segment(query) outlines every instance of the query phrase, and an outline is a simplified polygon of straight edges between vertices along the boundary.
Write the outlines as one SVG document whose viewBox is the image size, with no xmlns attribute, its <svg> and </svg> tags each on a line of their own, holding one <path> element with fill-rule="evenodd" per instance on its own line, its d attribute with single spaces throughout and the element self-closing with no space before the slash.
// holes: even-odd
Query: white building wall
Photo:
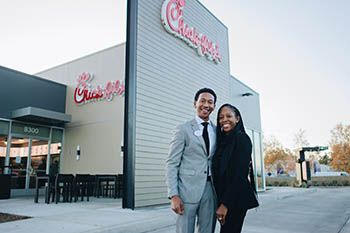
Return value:
<svg viewBox="0 0 350 233">
<path fill-rule="evenodd" d="M 121 144 L 123 137 L 124 115 L 124 97 L 120 96 L 114 96 L 111 102 L 106 100 L 79 105 L 74 100 L 74 92 L 77 85 L 78 76 L 85 72 L 93 73 L 94 77 L 90 84 L 94 87 L 98 85 L 106 86 L 109 81 L 124 80 L 125 62 L 125 44 L 121 44 L 78 59 L 36 74 L 38 76 L 67 85 L 66 109 L 66 113 L 72 115 L 72 122 L 65 125 L 64 148 L 62 166 L 62 173 L 99 174 L 119 174 L 123 172 L 123 160 L 121 156 Z M 80 145 L 81 151 L 80 160 L 76 161 L 76 153 L 77 145 Z"/>
<path fill-rule="evenodd" d="M 249 87 L 244 84 L 233 76 L 231 76 L 230 81 L 230 102 L 228 102 L 238 108 L 242 115 L 245 127 L 251 129 L 260 133 L 262 131 L 261 127 L 260 106 L 260 98 L 259 94 Z M 252 95 L 246 96 L 241 95 L 248 93 Z"/>
</svg>

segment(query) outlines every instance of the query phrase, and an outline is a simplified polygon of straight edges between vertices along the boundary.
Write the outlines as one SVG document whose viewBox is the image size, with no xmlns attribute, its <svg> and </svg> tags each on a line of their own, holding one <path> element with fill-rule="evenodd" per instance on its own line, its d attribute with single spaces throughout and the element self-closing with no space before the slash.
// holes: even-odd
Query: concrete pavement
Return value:
<svg viewBox="0 0 350 233">
<path fill-rule="evenodd" d="M 350 233 L 349 229 L 350 225 L 349 219 L 350 215 L 350 188 L 311 188 L 307 189 L 291 188 L 273 188 L 269 196 L 269 191 L 265 194 L 261 196 L 263 200 L 260 208 L 256 211 L 250 211 L 247 216 L 243 230 L 243 232 L 250 233 L 256 232 L 281 233 L 288 232 L 307 233 L 311 232 L 326 233 Z"/>
<path fill-rule="evenodd" d="M 43 197 L 38 204 L 33 203 L 33 198 L 13 198 L 6 200 L 0 200 L 0 212 L 30 216 L 34 218 L 0 224 L 0 232 L 9 233 L 32 233 L 43 232 L 54 233 L 58 232 L 73 233 L 120 233 L 139 233 L 143 232 L 164 233 L 175 232 L 175 224 L 176 216 L 170 209 L 168 205 L 140 208 L 133 211 L 121 208 L 121 199 L 98 198 L 91 198 L 90 202 L 47 204 L 43 203 Z M 262 205 L 256 210 L 249 210 L 243 228 L 243 232 L 250 233 L 274 233 L 295 232 L 299 233 L 314 232 L 337 233 L 350 233 L 350 187 L 332 188 L 311 188 L 307 189 L 286 187 L 274 187 L 258 195 Z M 219 226 L 217 226 L 217 232 L 219 232 Z"/>
</svg>

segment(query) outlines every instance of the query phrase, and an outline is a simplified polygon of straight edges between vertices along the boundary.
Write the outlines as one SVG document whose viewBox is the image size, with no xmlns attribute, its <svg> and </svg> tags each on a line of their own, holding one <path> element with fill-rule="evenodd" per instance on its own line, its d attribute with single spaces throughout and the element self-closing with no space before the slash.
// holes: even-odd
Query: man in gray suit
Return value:
<svg viewBox="0 0 350 233">
<path fill-rule="evenodd" d="M 208 88 L 203 88 L 197 91 L 194 100 L 194 107 L 197 111 L 195 118 L 176 127 L 171 142 L 167 162 L 166 160 L 168 194 L 171 201 L 171 207 L 174 212 L 178 214 L 176 227 L 178 233 L 194 233 L 196 218 L 197 216 L 197 225 L 199 233 L 210 233 L 214 232 L 216 220 L 215 212 L 216 208 L 216 197 L 211 178 L 211 159 L 215 151 L 216 135 L 216 127 L 209 119 L 210 115 L 215 108 L 216 100 L 216 95 L 214 91 Z"/>
</svg>

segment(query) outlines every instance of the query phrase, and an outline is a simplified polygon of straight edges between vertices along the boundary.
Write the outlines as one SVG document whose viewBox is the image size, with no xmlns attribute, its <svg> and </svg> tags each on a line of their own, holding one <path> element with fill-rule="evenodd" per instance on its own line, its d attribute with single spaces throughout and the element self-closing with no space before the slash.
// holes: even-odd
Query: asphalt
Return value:
<svg viewBox="0 0 350 233">
<path fill-rule="evenodd" d="M 170 209 L 169 205 L 165 205 L 142 208 L 138 208 L 134 210 L 122 209 L 121 199 L 99 198 L 91 198 L 89 202 L 81 201 L 71 203 L 45 204 L 42 196 L 38 203 L 34 203 L 32 196 L 0 200 L 0 212 L 28 216 L 33 218 L 0 224 L 0 233 L 36 233 L 40 232 L 51 233 L 61 232 L 70 233 L 153 233 L 174 233 L 176 216 Z M 313 232 L 328 233 L 350 233 L 350 187 L 332 188 L 308 188 L 274 187 L 264 192 L 259 193 L 260 208 L 249 211 L 245 220 L 242 233 L 282 233 L 286 232 L 305 233 Z M 215 232 L 219 232 L 219 224 Z"/>
</svg>

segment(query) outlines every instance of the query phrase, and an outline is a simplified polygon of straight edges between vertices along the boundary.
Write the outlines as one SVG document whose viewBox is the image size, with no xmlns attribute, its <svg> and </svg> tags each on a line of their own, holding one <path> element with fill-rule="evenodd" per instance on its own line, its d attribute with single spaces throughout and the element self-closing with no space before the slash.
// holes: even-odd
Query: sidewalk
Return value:
<svg viewBox="0 0 350 233">
<path fill-rule="evenodd" d="M 98 198 L 91 198 L 89 202 L 45 204 L 42 197 L 36 205 L 32 198 L 14 198 L 7 200 L 0 200 L 0 212 L 34 217 L 33 218 L 0 224 L 0 232 L 9 233 L 32 233 L 43 232 L 54 233 L 58 232 L 73 233 L 113 233 L 139 233 L 143 232 L 164 233 L 175 232 L 175 223 L 176 217 L 168 205 L 143 208 L 132 210 L 121 208 L 121 199 Z M 284 187 L 275 187 L 259 194 L 261 206 L 257 211 L 253 210 L 249 211 L 242 232 L 251 233 L 258 233 L 309 232 L 350 233 L 350 188 L 313 188 L 307 189 Z M 217 226 L 217 232 L 219 232 L 219 226 Z"/>
<path fill-rule="evenodd" d="M 55 203 L 45 204 L 42 197 L 37 204 L 33 202 L 33 198 L 15 198 L 7 200 L 0 200 L 0 212 L 34 217 L 30 219 L 9 222 L 0 224 L 0 232 L 23 233 L 21 232 L 31 233 L 35 233 L 43 231 L 53 233 L 70 233 L 87 232 L 91 233 L 108 232 L 145 232 L 173 225 L 175 221 L 175 215 L 170 211 L 168 206 L 159 206 L 137 209 L 133 211 L 129 209 L 122 209 L 121 199 L 103 198 L 90 198 L 90 202 L 63 203 L 53 204 Z"/>
</svg>

